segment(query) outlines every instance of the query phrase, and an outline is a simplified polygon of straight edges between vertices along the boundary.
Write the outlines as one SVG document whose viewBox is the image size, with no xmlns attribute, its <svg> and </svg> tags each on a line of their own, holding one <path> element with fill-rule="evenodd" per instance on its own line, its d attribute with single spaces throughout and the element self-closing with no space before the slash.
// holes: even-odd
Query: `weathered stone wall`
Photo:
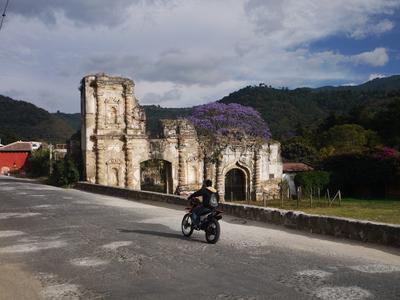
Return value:
<svg viewBox="0 0 400 300">
<path fill-rule="evenodd" d="M 81 143 L 84 163 L 84 175 L 89 182 L 123 187 L 128 186 L 138 188 L 137 179 L 140 184 L 140 170 L 136 164 L 147 157 L 148 142 L 145 133 L 145 117 L 144 112 L 133 95 L 134 82 L 128 79 L 117 77 L 110 77 L 103 74 L 92 76 L 87 76 L 81 80 L 82 137 Z"/>
<path fill-rule="evenodd" d="M 343 218 L 308 214 L 297 211 L 291 211 L 253 206 L 227 203 L 222 203 L 221 206 L 225 213 L 231 215 L 252 220 L 284 226 L 288 228 L 343 238 L 366 242 L 383 244 L 396 247 L 400 247 L 400 225 L 387 224 Z M 86 191 L 125 198 L 130 200 L 141 201 L 151 201 L 162 202 L 181 205 L 188 205 L 186 198 L 177 196 L 157 193 L 119 188 L 80 182 L 76 184 L 76 188 Z"/>
<path fill-rule="evenodd" d="M 225 176 L 231 169 L 239 169 L 244 173 L 244 179 L 245 198 L 262 200 L 262 195 L 267 191 L 271 193 L 277 189 L 282 175 L 282 163 L 280 157 L 280 146 L 278 142 L 267 143 L 258 149 L 234 146 L 228 147 L 222 154 L 220 160 L 215 163 L 204 163 L 195 128 L 188 120 L 161 120 L 162 135 L 161 139 L 149 139 L 145 130 L 146 120 L 144 111 L 134 96 L 134 84 L 132 80 L 119 77 L 111 77 L 104 74 L 85 76 L 81 83 L 82 137 L 82 150 L 84 161 L 84 168 L 85 180 L 92 183 L 137 189 L 141 189 L 141 163 L 151 159 L 166 160 L 171 165 L 170 177 L 171 183 L 167 189 L 168 193 L 177 192 L 181 194 L 188 194 L 201 187 L 205 178 L 213 179 L 223 201 L 225 194 Z"/>
</svg>

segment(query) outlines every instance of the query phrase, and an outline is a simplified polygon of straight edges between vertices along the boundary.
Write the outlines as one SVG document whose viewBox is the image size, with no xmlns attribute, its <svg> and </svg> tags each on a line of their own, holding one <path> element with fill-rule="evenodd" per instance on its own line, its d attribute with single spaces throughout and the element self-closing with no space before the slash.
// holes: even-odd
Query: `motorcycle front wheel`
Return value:
<svg viewBox="0 0 400 300">
<path fill-rule="evenodd" d="M 185 237 L 190 237 L 193 232 L 193 226 L 192 222 L 191 213 L 190 215 L 189 213 L 185 215 L 182 220 L 181 227 L 182 232 Z"/>
<path fill-rule="evenodd" d="M 212 219 L 207 225 L 205 229 L 205 236 L 208 243 L 214 244 L 219 240 L 220 234 L 220 226 L 218 220 L 214 219 Z"/>
</svg>

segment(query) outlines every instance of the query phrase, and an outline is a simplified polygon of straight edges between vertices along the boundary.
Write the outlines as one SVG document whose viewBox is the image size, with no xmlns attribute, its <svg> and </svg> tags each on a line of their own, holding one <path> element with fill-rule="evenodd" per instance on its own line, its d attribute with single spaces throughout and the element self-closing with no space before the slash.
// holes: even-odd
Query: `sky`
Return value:
<svg viewBox="0 0 400 300">
<path fill-rule="evenodd" d="M 3 27 L 0 33 L 0 94 L 33 103 L 52 112 L 59 110 L 67 113 L 80 112 L 80 102 L 79 87 L 81 78 L 90 74 L 103 73 L 132 78 L 135 83 L 135 94 L 142 105 L 153 104 L 168 107 L 187 107 L 218 100 L 224 96 L 246 86 L 262 83 L 276 87 L 317 87 L 327 85 L 350 85 L 359 84 L 374 78 L 400 74 L 400 0 L 112 0 L 10 0 Z M 0 0 L 0 7 L 2 11 L 7 0 Z"/>
</svg>

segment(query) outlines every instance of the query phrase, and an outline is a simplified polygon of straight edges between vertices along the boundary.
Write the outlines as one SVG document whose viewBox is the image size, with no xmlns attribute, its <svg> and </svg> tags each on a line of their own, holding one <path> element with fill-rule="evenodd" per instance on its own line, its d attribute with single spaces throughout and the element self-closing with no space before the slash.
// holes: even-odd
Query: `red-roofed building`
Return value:
<svg viewBox="0 0 400 300">
<path fill-rule="evenodd" d="M 7 174 L 21 171 L 25 165 L 26 162 L 32 150 L 32 142 L 27 142 L 18 141 L 13 143 L 0 147 L 0 174 Z"/>
<path fill-rule="evenodd" d="M 289 162 L 291 163 L 283 163 L 283 173 L 294 173 L 299 172 L 310 171 L 314 169 L 310 166 L 306 164 L 302 163 L 295 163 Z"/>
</svg>

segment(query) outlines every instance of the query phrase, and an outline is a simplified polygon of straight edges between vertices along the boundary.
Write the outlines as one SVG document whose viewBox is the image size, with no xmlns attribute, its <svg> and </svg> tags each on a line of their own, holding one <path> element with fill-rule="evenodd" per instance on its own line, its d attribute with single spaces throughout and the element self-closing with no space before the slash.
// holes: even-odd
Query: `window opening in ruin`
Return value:
<svg viewBox="0 0 400 300">
<path fill-rule="evenodd" d="M 110 123 L 115 124 L 119 123 L 118 122 L 118 118 L 117 120 L 118 117 L 117 110 L 115 107 L 111 107 Z"/>
<path fill-rule="evenodd" d="M 227 172 L 227 173 L 225 177 L 225 201 L 245 201 L 246 199 L 246 178 L 245 173 L 241 170 L 237 168 L 235 168 Z"/>
<path fill-rule="evenodd" d="M 188 166 L 187 178 L 188 184 L 196 184 L 198 180 L 197 172 L 198 172 L 196 167 L 194 166 Z"/>
<path fill-rule="evenodd" d="M 141 176 L 140 175 L 141 183 L 141 190 L 151 191 L 156 192 L 173 194 L 172 179 L 172 166 L 170 162 L 163 160 L 155 159 L 145 161 L 140 164 Z"/>
<path fill-rule="evenodd" d="M 112 168 L 109 173 L 108 183 L 109 185 L 118 186 L 119 184 L 119 172 L 117 168 Z"/>
</svg>

